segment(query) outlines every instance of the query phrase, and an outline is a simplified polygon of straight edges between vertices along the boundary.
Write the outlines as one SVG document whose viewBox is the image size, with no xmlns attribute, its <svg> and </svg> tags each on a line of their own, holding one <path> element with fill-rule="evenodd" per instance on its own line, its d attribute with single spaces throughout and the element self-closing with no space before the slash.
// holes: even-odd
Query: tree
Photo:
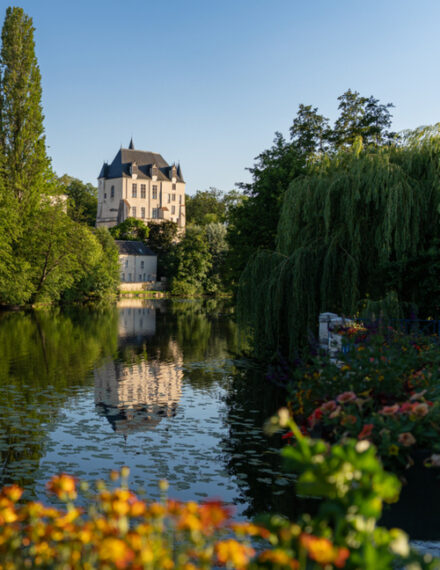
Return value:
<svg viewBox="0 0 440 570">
<path fill-rule="evenodd" d="M 318 152 L 322 153 L 328 149 L 330 133 L 329 120 L 322 115 L 318 114 L 318 108 L 314 108 L 310 105 L 306 105 L 300 104 L 297 114 L 290 128 L 291 141 L 296 149 L 305 156 L 309 156 Z"/>
<path fill-rule="evenodd" d="M 340 115 L 335 123 L 332 136 L 333 142 L 336 148 L 352 146 L 357 137 L 362 137 L 364 146 L 371 145 L 381 145 L 389 143 L 396 137 L 396 133 L 389 131 L 392 121 L 392 117 L 389 109 L 394 107 L 393 103 L 381 104 L 373 96 L 367 97 L 363 97 L 356 91 L 352 91 L 349 89 L 338 98 Z"/>
<path fill-rule="evenodd" d="M 0 53 L 0 144 L 4 157 L 5 181 L 6 189 L 13 194 L 21 205 L 24 215 L 38 203 L 40 194 L 48 190 L 52 177 L 49 160 L 46 154 L 41 97 L 41 77 L 35 54 L 32 19 L 24 13 L 23 9 L 18 7 L 9 7 L 6 12 L 2 33 L 2 45 Z"/>
<path fill-rule="evenodd" d="M 128 217 L 128 218 L 119 224 L 111 228 L 110 232 L 114 239 L 121 240 L 144 241 L 148 238 L 149 232 L 149 228 L 145 223 L 138 219 L 132 217 Z"/>
<path fill-rule="evenodd" d="M 291 180 L 298 176 L 305 170 L 305 158 L 292 144 L 288 143 L 280 133 L 276 133 L 273 145 L 270 149 L 263 151 L 256 159 L 254 166 L 248 170 L 252 173 L 252 182 L 238 184 L 248 198 L 230 209 L 228 216 L 228 232 L 227 237 L 229 248 L 227 264 L 229 269 L 229 280 L 232 285 L 236 283 L 249 258 L 258 249 L 274 249 L 280 210 L 284 194 Z"/>
<path fill-rule="evenodd" d="M 171 281 L 171 291 L 173 295 L 182 296 L 192 296 L 204 294 L 204 285 L 212 265 L 212 256 L 205 238 L 202 228 L 195 226 L 191 226 L 187 228 L 184 238 L 174 247 L 172 255 L 173 259 L 173 277 Z"/>
<path fill-rule="evenodd" d="M 116 244 L 107 228 L 102 227 L 94 230 L 92 234 L 95 240 L 99 245 L 99 251 L 97 256 L 92 259 L 92 262 L 80 278 L 76 279 L 72 287 L 63 292 L 63 301 L 101 301 L 104 299 L 113 298 L 119 284 L 119 273 L 120 271 L 118 250 Z"/>
<path fill-rule="evenodd" d="M 227 231 L 225 225 L 220 223 L 209 223 L 204 226 L 204 233 L 210 255 L 211 255 L 211 268 L 208 274 L 207 279 L 204 285 L 205 293 L 212 294 L 219 292 L 223 287 L 224 275 L 225 255 L 228 249 L 228 245 L 226 239 L 226 235 Z"/>
<path fill-rule="evenodd" d="M 258 349 L 278 351 L 293 358 L 300 345 L 307 341 L 308 331 L 315 331 L 319 311 L 330 311 L 347 315 L 354 315 L 365 303 L 375 301 L 377 307 L 389 305 L 392 300 L 403 300 L 426 310 L 427 294 L 422 289 L 427 285 L 431 294 L 429 311 L 421 316 L 438 316 L 440 308 L 440 290 L 432 281 L 432 275 L 426 271 L 428 263 L 439 263 L 438 245 L 440 238 L 440 128 L 416 132 L 403 144 L 379 148 L 375 147 L 344 149 L 332 157 L 317 163 L 307 176 L 292 181 L 284 201 L 278 227 L 277 246 L 275 251 L 258 252 L 249 262 L 240 281 L 239 303 L 241 315 L 254 329 Z M 405 273 L 413 267 L 417 268 L 422 281 L 413 282 Z"/>
<path fill-rule="evenodd" d="M 89 183 L 84 184 L 81 180 L 65 175 L 59 178 L 59 182 L 64 188 L 64 192 L 69 198 L 67 213 L 73 220 L 84 223 L 94 228 L 96 222 L 97 206 L 97 188 Z"/>
<path fill-rule="evenodd" d="M 161 222 L 148 222 L 149 231 L 149 235 L 147 243 L 150 248 L 158 255 L 158 275 L 161 277 L 171 277 L 172 250 L 177 239 L 178 231 L 178 227 L 176 223 L 171 221 L 166 220 Z"/>
<path fill-rule="evenodd" d="M 226 208 L 223 199 L 223 194 L 220 190 L 211 187 L 209 190 L 202 191 L 198 190 L 194 196 L 186 195 L 186 216 L 188 224 L 205 225 L 206 223 L 217 222 L 223 222 Z"/>
</svg>

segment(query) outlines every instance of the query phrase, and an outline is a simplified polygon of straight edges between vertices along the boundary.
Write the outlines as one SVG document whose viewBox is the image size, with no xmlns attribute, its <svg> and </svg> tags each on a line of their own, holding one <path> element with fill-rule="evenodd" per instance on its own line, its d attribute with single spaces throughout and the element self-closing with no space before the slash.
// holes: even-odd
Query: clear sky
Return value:
<svg viewBox="0 0 440 570">
<path fill-rule="evenodd" d="M 271 146 L 275 130 L 287 134 L 300 103 L 312 104 L 333 121 L 337 115 L 337 97 L 349 88 L 367 96 L 373 95 L 383 103 L 395 103 L 393 129 L 400 130 L 440 122 L 440 41 L 439 36 L 440 0 L 154 0 L 24 0 L 18 4 L 33 18 L 37 53 L 43 81 L 43 102 L 48 150 L 58 175 L 65 173 L 95 184 L 103 160 L 111 161 L 121 145 L 127 148 L 131 135 L 136 148 L 161 153 L 169 163 L 180 161 L 189 193 L 212 186 L 228 192 L 237 182 L 250 180 L 246 168 L 252 166 L 255 155 Z M 0 0 L 0 22 L 10 3 Z"/>
</svg>

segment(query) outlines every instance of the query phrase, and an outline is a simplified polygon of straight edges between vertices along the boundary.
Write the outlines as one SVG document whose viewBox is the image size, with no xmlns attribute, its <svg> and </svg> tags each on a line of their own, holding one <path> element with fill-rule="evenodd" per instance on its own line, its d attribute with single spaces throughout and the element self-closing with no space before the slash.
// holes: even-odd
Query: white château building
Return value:
<svg viewBox="0 0 440 570">
<path fill-rule="evenodd" d="M 169 220 L 177 223 L 180 229 L 184 229 L 186 221 L 185 208 L 185 185 L 180 166 L 174 164 L 170 166 L 159 153 L 136 150 L 132 139 L 128 149 L 120 148 L 111 164 L 104 163 L 98 178 L 98 206 L 96 226 L 112 227 L 122 222 L 129 217 L 134 217 L 145 222 Z"/>
</svg>

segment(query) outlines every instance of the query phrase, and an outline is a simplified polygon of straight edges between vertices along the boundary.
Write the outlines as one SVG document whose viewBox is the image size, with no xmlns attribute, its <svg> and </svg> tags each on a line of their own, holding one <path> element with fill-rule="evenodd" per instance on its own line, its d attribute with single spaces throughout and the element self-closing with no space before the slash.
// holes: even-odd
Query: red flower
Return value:
<svg viewBox="0 0 440 570">
<path fill-rule="evenodd" d="M 322 410 L 320 408 L 316 408 L 308 418 L 308 421 L 311 428 L 313 428 L 320 419 L 322 418 L 323 414 Z"/>
<path fill-rule="evenodd" d="M 362 439 L 370 437 L 374 427 L 374 424 L 365 424 L 362 429 L 360 433 L 358 435 L 358 439 Z"/>
</svg>

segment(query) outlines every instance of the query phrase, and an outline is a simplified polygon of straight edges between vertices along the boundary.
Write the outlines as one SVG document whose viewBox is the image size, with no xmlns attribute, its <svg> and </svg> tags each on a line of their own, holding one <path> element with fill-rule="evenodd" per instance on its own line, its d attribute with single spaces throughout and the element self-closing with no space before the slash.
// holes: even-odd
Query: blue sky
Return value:
<svg viewBox="0 0 440 570">
<path fill-rule="evenodd" d="M 34 19 L 36 51 L 42 75 L 46 138 L 54 169 L 59 175 L 66 173 L 95 184 L 103 160 L 111 161 L 121 145 L 127 146 L 132 135 L 137 148 L 161 153 L 168 162 L 180 161 L 189 193 L 212 186 L 228 192 L 237 182 L 250 180 L 246 168 L 252 166 L 254 157 L 271 145 L 275 130 L 287 134 L 300 103 L 316 105 L 332 121 L 337 117 L 337 97 L 349 88 L 379 99 L 383 103 L 395 103 L 393 129 L 400 130 L 440 121 L 440 42 L 438 34 L 440 7 L 438 0 L 300 0 L 155 0 L 78 0 L 71 2 L 56 0 L 24 0 L 18 4 Z M 9 3 L 0 0 L 0 22 Z"/>
</svg>

